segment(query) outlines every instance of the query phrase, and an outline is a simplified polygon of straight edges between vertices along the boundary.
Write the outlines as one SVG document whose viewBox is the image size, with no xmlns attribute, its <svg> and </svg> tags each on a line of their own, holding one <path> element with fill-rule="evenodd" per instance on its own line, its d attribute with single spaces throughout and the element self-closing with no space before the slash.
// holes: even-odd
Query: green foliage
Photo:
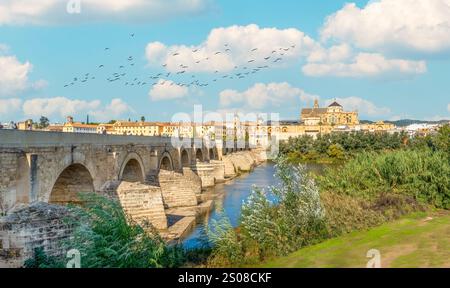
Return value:
<svg viewBox="0 0 450 288">
<path fill-rule="evenodd" d="M 326 233 L 324 218 L 324 212 L 320 203 L 319 191 L 314 182 L 308 175 L 304 167 L 300 165 L 291 166 L 285 158 L 279 158 L 277 162 L 277 170 L 276 175 L 281 182 L 279 186 L 270 187 L 270 193 L 266 193 L 262 190 L 255 188 L 249 198 L 242 206 L 242 214 L 238 231 L 234 230 L 226 218 L 214 223 L 208 234 L 209 239 L 214 245 L 213 254 L 209 261 L 211 266 L 237 266 L 262 260 L 274 256 L 286 255 L 291 252 L 324 238 Z M 268 197 L 272 197 L 275 201 L 270 201 Z"/>
<path fill-rule="evenodd" d="M 399 149 L 405 146 L 404 141 L 406 134 L 402 133 L 392 133 L 394 134 L 383 133 L 349 132 L 351 133 L 335 133 L 320 135 L 315 139 L 310 136 L 302 136 L 295 138 L 291 138 L 287 141 L 280 143 L 280 153 L 287 156 L 290 161 L 294 163 L 303 162 L 339 162 L 361 151 L 373 151 L 392 150 Z"/>
<path fill-rule="evenodd" d="M 340 144 L 333 144 L 328 147 L 327 153 L 329 157 L 341 160 L 345 158 L 345 152 L 343 148 Z"/>
<path fill-rule="evenodd" d="M 39 120 L 38 127 L 39 128 L 41 129 L 46 128 L 49 126 L 49 122 L 50 122 L 48 118 L 44 116 L 41 116 Z"/>
<path fill-rule="evenodd" d="M 232 226 L 228 218 L 221 212 L 218 220 L 213 220 L 206 231 L 208 238 L 213 247 L 212 252 L 208 260 L 208 266 L 217 267 L 223 267 L 238 266 L 244 263 L 244 254 L 242 244 L 239 239 L 237 233 Z"/>
<path fill-rule="evenodd" d="M 64 264 L 61 260 L 56 257 L 48 256 L 45 252 L 43 248 L 39 247 L 34 249 L 34 253 L 33 258 L 26 260 L 24 264 L 24 268 L 65 268 Z"/>
<path fill-rule="evenodd" d="M 437 149 L 445 152 L 446 154 L 450 156 L 450 125 L 446 124 L 440 128 L 435 138 L 434 139 L 434 144 Z"/>
<path fill-rule="evenodd" d="M 324 176 L 319 176 L 319 182 L 322 189 L 326 191 L 330 191 L 371 200 L 376 199 L 381 193 L 400 194 L 408 195 L 418 201 L 436 206 L 438 208 L 450 209 L 450 164 L 446 153 L 439 151 L 434 152 L 429 149 L 424 149 L 420 150 L 404 150 L 381 154 L 372 152 L 359 154 L 343 166 L 338 169 L 328 169 Z"/>
<path fill-rule="evenodd" d="M 184 250 L 177 246 L 168 247 L 149 224 L 141 226 L 137 224 L 125 214 L 118 201 L 112 200 L 96 194 L 86 194 L 79 196 L 85 204 L 81 207 L 71 207 L 72 216 L 68 220 L 74 227 L 74 236 L 63 245 L 67 250 L 78 249 L 81 254 L 81 267 L 86 268 L 140 268 L 163 267 L 178 267 L 184 262 Z"/>
</svg>

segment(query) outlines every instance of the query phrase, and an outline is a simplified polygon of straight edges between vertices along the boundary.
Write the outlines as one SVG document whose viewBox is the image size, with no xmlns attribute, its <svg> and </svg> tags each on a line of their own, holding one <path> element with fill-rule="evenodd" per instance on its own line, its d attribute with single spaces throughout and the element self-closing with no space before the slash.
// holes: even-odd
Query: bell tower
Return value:
<svg viewBox="0 0 450 288">
<path fill-rule="evenodd" d="M 314 102 L 314 107 L 315 109 L 319 108 L 319 103 L 318 99 L 315 99 Z"/>
</svg>

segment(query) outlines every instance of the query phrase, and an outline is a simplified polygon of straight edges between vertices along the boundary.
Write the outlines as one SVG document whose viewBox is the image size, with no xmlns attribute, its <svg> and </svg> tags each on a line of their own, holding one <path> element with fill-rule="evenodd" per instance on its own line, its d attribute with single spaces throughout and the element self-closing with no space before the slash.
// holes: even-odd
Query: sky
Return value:
<svg viewBox="0 0 450 288">
<path fill-rule="evenodd" d="M 450 119 L 450 0 L 380 0 L 376 1 L 306 0 L 245 0 L 0 0 L 0 122 L 19 121 L 47 116 L 51 122 L 63 122 L 68 114 L 83 122 L 88 114 L 91 121 L 101 122 L 113 119 L 140 119 L 142 115 L 149 121 L 171 121 L 178 112 L 192 113 L 195 105 L 202 105 L 203 112 L 279 113 L 281 119 L 298 120 L 301 108 L 310 107 L 317 98 L 323 107 L 336 99 L 348 111 L 358 110 L 361 120 L 389 120 L 410 119 L 431 120 Z"/>
</svg>

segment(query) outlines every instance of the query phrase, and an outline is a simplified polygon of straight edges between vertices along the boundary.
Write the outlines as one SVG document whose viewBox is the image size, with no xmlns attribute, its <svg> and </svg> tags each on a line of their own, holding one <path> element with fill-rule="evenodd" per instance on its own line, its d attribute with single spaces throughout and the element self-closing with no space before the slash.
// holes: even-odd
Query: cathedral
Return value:
<svg viewBox="0 0 450 288">
<path fill-rule="evenodd" d="M 306 108 L 302 109 L 301 114 L 301 120 L 306 126 L 327 125 L 336 126 L 343 125 L 350 126 L 359 125 L 358 112 L 345 112 L 343 108 L 340 104 L 335 101 L 325 108 L 320 108 L 317 98 L 314 102 L 313 108 Z"/>
</svg>

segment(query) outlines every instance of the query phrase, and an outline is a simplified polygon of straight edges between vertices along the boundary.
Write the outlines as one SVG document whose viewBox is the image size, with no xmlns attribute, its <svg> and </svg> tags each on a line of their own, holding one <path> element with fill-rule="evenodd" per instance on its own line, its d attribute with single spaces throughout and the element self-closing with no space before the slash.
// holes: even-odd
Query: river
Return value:
<svg viewBox="0 0 450 288">
<path fill-rule="evenodd" d="M 214 193 L 220 195 L 215 201 L 215 209 L 198 221 L 196 226 L 191 234 L 183 240 L 183 246 L 187 248 L 193 248 L 201 246 L 203 242 L 201 239 L 205 226 L 209 224 L 211 220 L 219 218 L 218 209 L 222 207 L 234 228 L 238 225 L 242 203 L 248 198 L 251 193 L 253 186 L 266 189 L 267 192 L 267 186 L 272 186 L 277 184 L 277 180 L 275 176 L 275 165 L 271 162 L 267 162 L 255 168 L 253 172 L 243 175 L 223 184 L 216 185 L 210 193 Z M 311 171 L 321 172 L 324 166 L 315 164 L 313 165 L 307 165 L 307 169 Z"/>
</svg>

